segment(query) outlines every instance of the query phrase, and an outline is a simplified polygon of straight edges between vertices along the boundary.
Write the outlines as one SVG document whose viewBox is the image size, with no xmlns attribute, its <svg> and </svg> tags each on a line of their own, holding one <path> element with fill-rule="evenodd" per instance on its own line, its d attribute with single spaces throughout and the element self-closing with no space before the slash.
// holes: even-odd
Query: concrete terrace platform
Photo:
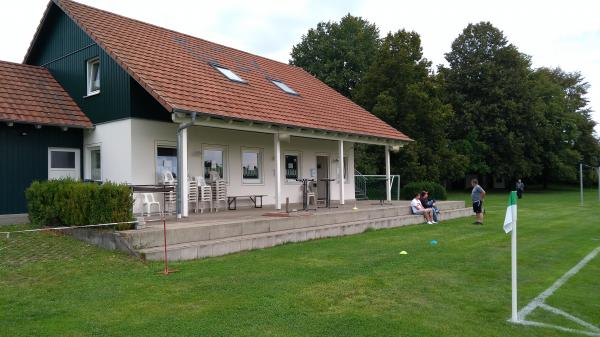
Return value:
<svg viewBox="0 0 600 337">
<path fill-rule="evenodd" d="M 248 250 L 266 248 L 290 242 L 298 242 L 321 238 L 357 234 L 369 229 L 376 229 L 398 227 L 407 225 L 423 223 L 423 217 L 410 214 L 409 201 L 395 201 L 390 204 L 382 205 L 375 201 L 361 201 L 357 203 L 358 210 L 353 210 L 354 202 L 335 208 L 327 209 L 321 208 L 316 211 L 293 212 L 287 217 L 285 212 L 279 213 L 272 208 L 254 209 L 239 209 L 235 211 L 220 211 L 215 213 L 191 214 L 188 218 L 178 221 L 173 217 L 167 217 L 167 243 L 169 260 L 188 260 L 221 255 Z M 147 222 L 142 229 L 131 230 L 118 232 L 116 239 L 128 247 L 127 251 L 148 260 L 162 260 L 164 256 L 164 239 L 162 222 Z M 465 201 L 444 201 L 439 203 L 441 221 L 456 218 L 473 215 L 471 208 L 465 208 Z"/>
</svg>

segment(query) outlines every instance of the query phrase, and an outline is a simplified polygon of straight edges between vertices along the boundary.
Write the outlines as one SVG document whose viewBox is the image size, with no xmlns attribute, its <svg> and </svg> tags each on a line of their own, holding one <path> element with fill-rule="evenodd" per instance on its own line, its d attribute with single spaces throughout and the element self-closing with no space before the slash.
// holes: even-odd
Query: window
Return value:
<svg viewBox="0 0 600 337">
<path fill-rule="evenodd" d="M 100 92 L 100 58 L 95 58 L 87 61 L 87 96 L 97 94 Z"/>
<path fill-rule="evenodd" d="M 156 166 L 157 182 L 163 182 L 163 176 L 165 172 L 170 172 L 175 180 L 177 176 L 177 150 L 173 147 L 157 146 L 156 159 Z"/>
<path fill-rule="evenodd" d="M 260 150 L 242 150 L 242 173 L 243 183 L 262 183 L 262 171 L 261 173 L 262 165 L 262 155 Z"/>
<path fill-rule="evenodd" d="M 90 165 L 91 169 L 90 176 L 91 180 L 97 181 L 101 181 L 102 180 L 101 169 L 101 152 L 100 148 L 94 148 L 90 150 Z"/>
<path fill-rule="evenodd" d="M 285 175 L 286 179 L 291 180 L 295 180 L 299 178 L 299 155 L 295 154 L 287 154 L 286 153 L 284 162 L 285 166 Z"/>
<path fill-rule="evenodd" d="M 205 179 L 210 180 L 214 180 L 210 177 L 217 177 L 226 180 L 225 173 L 225 150 L 222 148 L 208 148 L 203 150 L 204 170 L 204 175 Z"/>
<path fill-rule="evenodd" d="M 58 179 L 65 178 L 80 179 L 80 150 L 75 148 L 48 148 L 48 179 Z"/>
<path fill-rule="evenodd" d="M 76 153 L 73 151 L 66 151 L 52 150 L 50 153 L 51 160 L 50 169 L 75 169 L 76 165 L 75 161 Z"/>
<path fill-rule="evenodd" d="M 271 80 L 273 84 L 274 84 L 286 93 L 294 95 L 298 95 L 299 94 L 284 83 L 280 81 L 275 80 Z"/>
<path fill-rule="evenodd" d="M 228 78 L 228 79 L 233 81 L 245 83 L 246 81 L 244 80 L 231 70 L 229 69 L 218 66 L 215 65 L 214 67 L 221 73 Z"/>
</svg>

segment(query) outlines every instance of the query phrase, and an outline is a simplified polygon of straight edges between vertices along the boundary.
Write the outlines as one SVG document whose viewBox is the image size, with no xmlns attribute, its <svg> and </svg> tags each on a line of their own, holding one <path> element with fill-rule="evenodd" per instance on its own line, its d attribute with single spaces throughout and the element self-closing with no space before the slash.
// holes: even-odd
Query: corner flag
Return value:
<svg viewBox="0 0 600 337">
<path fill-rule="evenodd" d="M 503 228 L 506 233 L 511 233 L 511 257 L 512 301 L 512 309 L 511 322 L 520 322 L 518 314 L 517 297 L 517 225 L 517 196 L 516 191 L 511 191 L 509 195 L 507 208 Z"/>
<path fill-rule="evenodd" d="M 508 204 L 504 221 L 503 228 L 506 233 L 512 232 L 513 228 L 513 224 L 516 223 L 517 217 L 517 200 L 516 191 L 511 191 L 509 195 Z"/>
</svg>

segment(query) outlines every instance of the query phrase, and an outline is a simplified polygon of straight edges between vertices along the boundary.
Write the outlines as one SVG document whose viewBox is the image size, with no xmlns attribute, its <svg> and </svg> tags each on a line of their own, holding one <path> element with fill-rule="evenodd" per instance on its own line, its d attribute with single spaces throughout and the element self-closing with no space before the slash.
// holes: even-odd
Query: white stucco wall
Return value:
<svg viewBox="0 0 600 337">
<path fill-rule="evenodd" d="M 102 180 L 134 184 L 138 185 L 158 183 L 156 176 L 156 146 L 176 147 L 176 135 L 177 125 L 173 123 L 136 119 L 127 119 L 98 125 L 92 130 L 84 131 L 84 178 L 90 179 L 90 149 L 99 147 L 101 151 Z M 203 175 L 203 149 L 210 147 L 222 147 L 226 149 L 226 174 L 229 195 L 266 194 L 264 205 L 275 204 L 275 174 L 273 134 L 249 132 L 197 126 L 193 126 L 188 131 L 188 171 L 190 176 Z M 338 174 L 339 165 L 337 141 L 296 137 L 291 137 L 289 142 L 281 141 L 282 165 L 286 164 L 283 157 L 287 153 L 298 153 L 300 157 L 300 177 L 311 177 L 311 170 L 316 171 L 316 155 L 329 155 L 329 177 L 337 180 L 331 183 L 331 192 L 332 200 L 339 200 L 340 194 Z M 262 182 L 258 184 L 243 184 L 242 179 L 242 152 L 243 148 L 258 149 L 262 152 Z M 345 200 L 354 200 L 354 144 L 347 141 L 344 145 L 345 155 L 348 159 L 348 176 L 345 182 Z M 291 203 L 300 203 L 302 194 L 300 182 L 286 181 L 284 168 L 282 166 L 282 205 L 287 196 Z M 141 211 L 141 202 L 137 199 L 135 211 Z"/>
<path fill-rule="evenodd" d="M 101 173 L 103 181 L 110 181 L 122 183 L 132 183 L 132 156 L 131 129 L 132 119 L 126 119 L 107 123 L 99 124 L 92 130 L 88 130 L 84 131 L 84 151 L 83 155 L 84 161 L 84 179 L 90 179 L 91 175 L 91 170 L 90 149 L 99 147 L 101 151 Z"/>
<path fill-rule="evenodd" d="M 202 153 L 204 148 L 214 146 L 226 148 L 226 174 L 228 182 L 228 195 L 262 194 L 269 195 L 263 199 L 265 204 L 274 204 L 275 186 L 274 143 L 272 134 L 260 133 L 195 126 L 188 130 L 188 168 L 190 176 L 203 175 L 203 164 Z M 132 169 L 131 182 L 135 184 L 156 184 L 156 145 L 176 145 L 177 124 L 138 119 L 131 119 L 132 147 Z M 332 200 L 339 200 L 338 163 L 338 142 L 319 139 L 312 139 L 296 137 L 291 137 L 290 142 L 281 141 L 282 155 L 282 166 L 284 162 L 283 155 L 287 152 L 295 152 L 300 154 L 300 168 L 302 177 L 310 177 L 311 168 L 316 170 L 316 155 L 328 155 L 330 160 L 329 171 L 330 177 L 337 180 L 331 184 Z M 242 184 L 242 177 L 241 154 L 242 148 L 260 149 L 262 153 L 262 170 L 263 178 L 260 184 Z M 344 149 L 345 155 L 348 159 L 348 178 L 345 183 L 345 200 L 354 200 L 354 151 L 352 143 L 345 143 Z M 282 200 L 289 196 L 291 203 L 301 202 L 301 191 L 299 182 L 288 182 L 282 176 Z"/>
</svg>

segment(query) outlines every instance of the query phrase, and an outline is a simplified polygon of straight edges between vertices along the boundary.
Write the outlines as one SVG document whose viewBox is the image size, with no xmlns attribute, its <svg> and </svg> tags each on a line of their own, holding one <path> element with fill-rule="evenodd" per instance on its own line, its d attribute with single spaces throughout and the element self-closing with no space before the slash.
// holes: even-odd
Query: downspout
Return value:
<svg viewBox="0 0 600 337">
<path fill-rule="evenodd" d="M 183 153 L 181 148 L 182 138 L 182 131 L 194 125 L 196 118 L 197 114 L 195 112 L 191 112 L 191 121 L 189 122 L 180 124 L 177 130 L 177 176 L 176 197 L 177 202 L 176 206 L 177 214 L 177 219 L 181 219 L 183 206 L 182 186 L 181 182 L 183 181 L 182 177 L 183 165 Z"/>
</svg>

